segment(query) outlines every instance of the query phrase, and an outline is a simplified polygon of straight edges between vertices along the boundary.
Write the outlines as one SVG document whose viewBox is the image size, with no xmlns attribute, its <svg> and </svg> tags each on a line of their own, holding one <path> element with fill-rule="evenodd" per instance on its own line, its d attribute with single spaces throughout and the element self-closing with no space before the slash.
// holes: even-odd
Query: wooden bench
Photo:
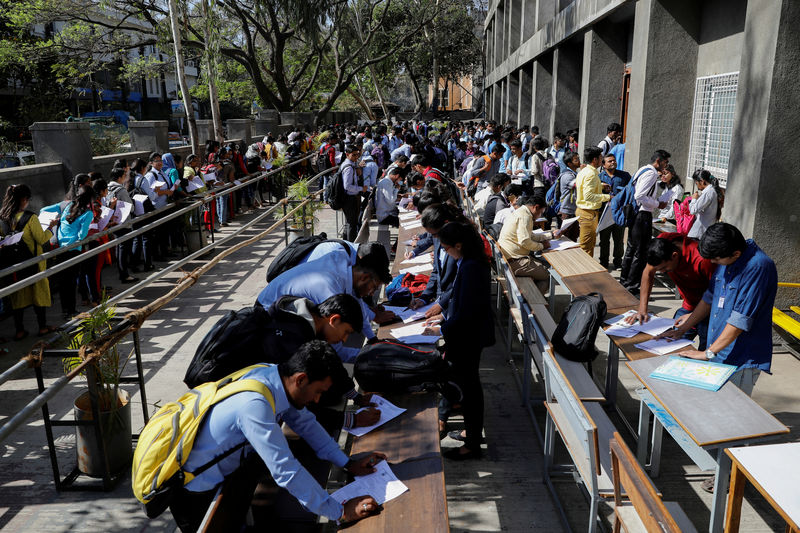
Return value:
<svg viewBox="0 0 800 533">
<path fill-rule="evenodd" d="M 396 405 L 406 408 L 406 412 L 377 429 L 361 437 L 353 437 L 350 456 L 373 451 L 380 451 L 386 454 L 393 472 L 410 490 L 392 501 L 385 503 L 380 514 L 363 519 L 347 529 L 350 532 L 390 532 L 405 533 L 409 531 L 424 531 L 434 533 L 443 533 L 449 531 L 449 523 L 438 427 L 438 403 L 435 394 L 430 393 L 390 395 L 386 398 Z"/>
<path fill-rule="evenodd" d="M 697 531 L 677 502 L 664 502 L 650 480 L 618 433 L 614 433 L 610 445 L 613 479 L 615 510 L 614 533 L 619 533 L 622 526 L 626 533 L 647 533 L 652 532 L 675 533 L 689 533 Z M 627 496 L 627 500 L 623 499 L 622 492 Z"/>
<path fill-rule="evenodd" d="M 548 414 L 546 421 L 544 452 L 544 480 L 560 508 L 560 503 L 552 484 L 551 477 L 557 467 L 553 464 L 555 432 L 558 432 L 572 460 L 572 463 L 587 491 L 590 499 L 589 533 L 593 533 L 596 529 L 598 520 L 598 508 L 600 500 L 613 498 L 614 492 L 611 470 L 609 443 L 616 430 L 600 404 L 596 402 L 582 402 L 562 371 L 549 352 L 545 352 L 543 359 L 546 394 L 545 404 Z M 558 465 L 562 472 L 565 465 Z"/>
</svg>

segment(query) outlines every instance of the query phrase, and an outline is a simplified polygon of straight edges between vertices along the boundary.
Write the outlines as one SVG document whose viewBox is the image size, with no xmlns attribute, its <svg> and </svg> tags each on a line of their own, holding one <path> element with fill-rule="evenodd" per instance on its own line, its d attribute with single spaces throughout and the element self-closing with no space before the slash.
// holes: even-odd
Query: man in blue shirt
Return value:
<svg viewBox="0 0 800 533">
<path fill-rule="evenodd" d="M 567 168 L 563 158 L 566 150 L 566 137 L 560 133 L 555 133 L 553 141 L 553 145 L 549 151 L 549 153 L 554 159 L 558 163 L 561 173 L 566 172 Z"/>
<path fill-rule="evenodd" d="M 700 241 L 699 250 L 703 257 L 720 266 L 716 270 L 702 300 L 691 314 L 680 318 L 676 322 L 677 329 L 666 336 L 679 338 L 705 318 L 709 317 L 708 334 L 708 347 L 706 351 L 688 350 L 681 352 L 681 356 L 733 365 L 739 369 L 729 379 L 749 396 L 761 371 L 769 372 L 772 358 L 772 310 L 777 290 L 777 272 L 774 262 L 751 240 L 746 240 L 738 229 L 728 223 L 717 223 L 710 226 Z"/>
<path fill-rule="evenodd" d="M 341 170 L 345 196 L 342 207 L 342 211 L 345 219 L 345 223 L 342 230 L 342 239 L 351 241 L 355 241 L 358 233 L 358 221 L 361 193 L 366 192 L 366 188 L 361 181 L 361 172 L 365 163 L 358 163 L 360 155 L 360 151 L 356 145 L 347 145 L 345 148 L 345 159 L 341 164 Z"/>
<path fill-rule="evenodd" d="M 600 240 L 600 255 L 599 262 L 604 268 L 609 268 L 609 259 L 610 245 L 612 237 L 614 242 L 613 251 L 613 267 L 617 269 L 621 268 L 625 245 L 624 234 L 625 227 L 613 224 L 599 232 Z M 612 198 L 617 194 L 621 192 L 631 179 L 630 174 L 617 168 L 615 155 L 608 153 L 603 160 L 603 166 L 600 172 L 600 178 L 601 182 L 610 185 L 610 194 Z"/>
<path fill-rule="evenodd" d="M 243 378 L 261 381 L 269 388 L 274 400 L 274 408 L 264 396 L 255 392 L 243 392 L 233 395 L 211 407 L 201 424 L 184 467 L 186 471 L 192 472 L 213 461 L 229 450 L 244 445 L 241 453 L 231 453 L 214 464 L 177 491 L 169 507 L 182 532 L 197 530 L 220 484 L 237 470 L 248 478 L 258 476 L 264 472 L 243 463 L 246 456 L 257 453 L 276 483 L 290 493 L 308 510 L 332 520 L 353 521 L 366 517 L 378 509 L 377 502 L 369 496 L 359 496 L 340 504 L 328 494 L 292 454 L 280 425 L 282 420 L 313 449 L 317 456 L 347 470 L 354 475 L 365 475 L 374 471 L 373 465 L 386 457 L 382 454 L 373 452 L 365 458 L 357 460 L 349 459 L 306 407 L 318 401 L 320 397 L 332 384 L 332 377 L 343 371 L 341 361 L 325 341 L 314 340 L 305 344 L 287 361 L 278 365 L 260 367 L 249 372 Z"/>
<path fill-rule="evenodd" d="M 397 204 L 397 196 L 399 191 L 398 184 L 402 179 L 400 167 L 393 167 L 379 182 L 375 192 L 375 205 L 376 217 L 379 223 L 389 225 L 395 227 L 399 227 L 399 214 Z"/>
</svg>

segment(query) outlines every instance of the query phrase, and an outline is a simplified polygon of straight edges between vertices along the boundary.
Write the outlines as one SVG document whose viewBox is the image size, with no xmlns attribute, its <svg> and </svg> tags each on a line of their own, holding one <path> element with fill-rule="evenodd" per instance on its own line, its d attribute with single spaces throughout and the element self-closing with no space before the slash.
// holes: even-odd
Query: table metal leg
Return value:
<svg viewBox="0 0 800 533">
<path fill-rule="evenodd" d="M 637 458 L 640 464 L 644 467 L 646 464 L 649 439 L 649 430 L 650 412 L 645 402 L 640 400 L 637 446 Z"/>
<path fill-rule="evenodd" d="M 662 447 L 663 431 L 664 427 L 658 419 L 654 417 L 653 425 L 652 446 L 652 450 L 650 466 L 650 476 L 654 478 L 659 476 L 661 447 Z"/>
<path fill-rule="evenodd" d="M 555 288 L 555 278 L 551 269 L 549 279 L 549 283 L 548 304 L 550 313 L 554 318 L 554 310 Z"/>
<path fill-rule="evenodd" d="M 720 447 L 716 451 L 717 468 L 714 489 L 714 498 L 712 503 L 710 524 L 709 525 L 709 533 L 722 533 L 724 525 L 724 521 L 725 507 L 731 467 L 731 459 L 724 452 L 724 448 Z"/>
<path fill-rule="evenodd" d="M 618 378 L 619 356 L 619 347 L 609 338 L 609 347 L 607 359 L 607 366 L 605 388 L 604 394 L 608 405 L 614 406 L 616 402 Z"/>
</svg>

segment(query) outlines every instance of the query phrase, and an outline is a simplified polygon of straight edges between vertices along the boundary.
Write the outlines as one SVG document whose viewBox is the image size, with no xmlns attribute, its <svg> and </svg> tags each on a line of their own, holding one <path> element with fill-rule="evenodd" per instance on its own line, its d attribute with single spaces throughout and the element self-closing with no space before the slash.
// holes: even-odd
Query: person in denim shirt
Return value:
<svg viewBox="0 0 800 533">
<path fill-rule="evenodd" d="M 614 224 L 613 225 L 599 232 L 600 238 L 600 255 L 599 262 L 604 268 L 609 268 L 609 256 L 611 240 L 613 238 L 614 243 L 613 250 L 613 265 L 616 270 L 621 267 L 624 251 L 625 242 L 624 233 L 625 228 Z M 630 182 L 631 178 L 630 174 L 617 168 L 617 164 L 616 157 L 609 153 L 603 158 L 603 166 L 600 171 L 600 178 L 601 182 L 609 185 L 612 198 L 623 190 L 626 185 Z"/>
</svg>

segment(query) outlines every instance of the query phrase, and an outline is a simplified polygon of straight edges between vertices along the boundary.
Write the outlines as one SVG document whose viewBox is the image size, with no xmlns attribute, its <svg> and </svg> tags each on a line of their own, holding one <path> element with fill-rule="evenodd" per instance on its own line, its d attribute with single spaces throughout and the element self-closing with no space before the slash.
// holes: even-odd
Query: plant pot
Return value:
<svg viewBox="0 0 800 533">
<path fill-rule="evenodd" d="M 288 241 L 289 244 L 301 237 L 307 237 L 312 235 L 311 227 L 307 226 L 303 228 L 299 228 L 294 226 L 289 226 Z"/>
<path fill-rule="evenodd" d="M 132 443 L 131 404 L 127 391 L 119 390 L 119 407 L 112 411 L 100 410 L 102 433 L 106 451 L 110 474 L 115 474 L 122 471 L 130 466 L 133 454 Z M 103 477 L 105 473 L 102 454 L 102 444 L 97 440 L 94 425 L 86 425 L 76 427 L 78 467 L 82 473 L 95 477 Z M 93 420 L 88 391 L 79 396 L 74 403 L 75 420 Z"/>
</svg>

